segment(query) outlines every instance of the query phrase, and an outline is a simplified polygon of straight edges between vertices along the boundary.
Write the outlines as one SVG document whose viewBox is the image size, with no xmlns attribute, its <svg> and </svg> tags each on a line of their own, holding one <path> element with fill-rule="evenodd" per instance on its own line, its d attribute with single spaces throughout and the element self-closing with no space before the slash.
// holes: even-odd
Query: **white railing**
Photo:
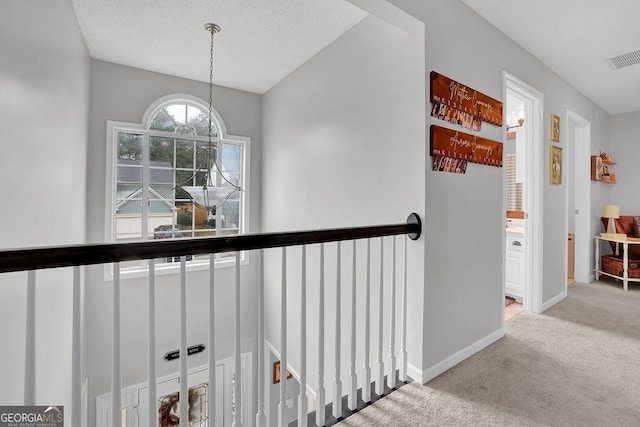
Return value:
<svg viewBox="0 0 640 427">
<path fill-rule="evenodd" d="M 36 404 L 36 294 L 37 290 L 36 269 L 73 266 L 72 364 L 71 387 L 72 408 L 68 425 L 82 426 L 87 421 L 81 419 L 82 360 L 81 285 L 82 266 L 113 262 L 112 306 L 111 401 L 111 424 L 115 427 L 122 427 L 122 392 L 121 281 L 120 262 L 137 259 L 148 259 L 148 384 L 148 408 L 146 419 L 153 420 L 158 418 L 157 365 L 157 323 L 155 258 L 180 256 L 179 293 L 179 319 L 180 351 L 179 370 L 180 396 L 189 396 L 187 324 L 188 275 L 186 265 L 186 255 L 207 253 L 212 267 L 215 253 L 235 251 L 234 312 L 233 320 L 234 340 L 234 356 L 232 426 L 251 425 L 254 421 L 253 416 L 243 418 L 243 387 L 241 352 L 241 321 L 242 317 L 240 251 L 259 250 L 260 277 L 258 286 L 257 364 L 258 368 L 255 424 L 260 427 L 268 424 L 266 391 L 272 371 L 265 368 L 265 323 L 278 320 L 280 331 L 279 355 L 281 372 L 277 421 L 280 426 L 288 425 L 292 418 L 297 419 L 300 426 L 306 426 L 308 414 L 309 342 L 306 336 L 309 306 L 317 304 L 317 353 L 315 395 L 311 395 L 316 409 L 315 424 L 322 426 L 328 422 L 325 410 L 325 366 L 326 362 L 325 315 L 335 316 L 335 329 L 333 333 L 333 374 L 330 415 L 336 420 L 358 409 L 358 367 L 356 363 L 356 348 L 362 348 L 362 374 L 360 378 L 362 404 L 372 401 L 370 354 L 371 340 L 375 341 L 376 356 L 375 393 L 379 396 L 385 393 L 384 375 L 388 389 L 396 387 L 396 356 L 399 361 L 399 380 L 407 380 L 406 325 L 407 274 L 407 238 L 418 239 L 421 227 L 418 215 L 412 214 L 406 224 L 304 232 L 252 235 L 213 239 L 184 239 L 172 241 L 101 245 L 91 245 L 6 251 L 0 251 L 0 273 L 28 270 L 26 307 L 24 405 Z M 264 249 L 281 247 L 280 319 L 267 319 L 265 313 Z M 229 284 L 216 284 L 214 268 L 209 268 L 208 383 L 216 385 L 216 344 L 215 289 Z M 336 242 L 335 287 L 335 300 L 328 308 L 325 303 L 326 290 L 325 242 Z M 287 325 L 287 290 L 293 286 L 300 286 L 299 310 L 301 329 L 300 336 L 290 336 Z M 371 305 L 371 239 L 379 239 L 380 245 L 378 296 L 378 306 L 373 311 Z M 316 261 L 308 259 L 307 248 L 319 244 L 319 285 L 312 298 L 308 299 L 308 264 Z M 287 371 L 289 367 L 296 372 L 300 388 L 297 414 L 290 414 L 287 405 Z M 300 279 L 287 283 L 288 250 L 289 246 L 301 246 Z M 222 420 L 216 420 L 216 386 L 209 386 L 208 410 L 208 425 L 218 425 Z M 396 322 L 396 274 L 398 261 L 403 264 L 399 328 Z M 386 316 L 388 320 L 389 363 L 385 370 L 383 354 L 385 307 L 384 293 L 389 294 Z M 342 328 L 342 294 L 344 288 L 351 293 L 349 327 Z M 351 284 L 342 282 L 343 265 L 348 253 L 346 241 L 351 241 Z M 287 345 L 298 345 L 299 359 L 295 367 L 289 363 Z M 356 272 L 358 263 L 365 263 L 364 295 L 358 295 L 357 284 L 363 280 Z M 188 426 L 189 405 L 179 405 L 180 427 Z M 385 261 L 385 236 L 392 236 L 391 260 Z M 359 260 L 356 242 L 366 238 L 366 256 Z M 361 331 L 356 314 L 358 303 L 364 300 L 364 315 Z M 404 249 L 399 260 L 395 242 L 400 238 L 404 239 Z M 341 343 L 347 332 L 349 343 L 347 354 L 343 354 Z M 390 280 L 385 281 L 384 264 L 390 264 L 392 271 Z M 343 408 L 343 380 L 347 383 L 346 397 L 347 405 Z M 348 372 L 341 371 L 343 359 L 348 360 Z M 371 324 L 378 324 L 376 336 L 371 336 Z M 399 334 L 400 342 L 396 355 L 395 339 Z"/>
</svg>

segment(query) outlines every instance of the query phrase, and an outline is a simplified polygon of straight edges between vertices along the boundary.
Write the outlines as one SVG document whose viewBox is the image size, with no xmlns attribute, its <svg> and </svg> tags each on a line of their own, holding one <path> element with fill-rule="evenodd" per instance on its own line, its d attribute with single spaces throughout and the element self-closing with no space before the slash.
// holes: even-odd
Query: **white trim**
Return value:
<svg viewBox="0 0 640 427">
<path fill-rule="evenodd" d="M 409 368 L 410 373 L 420 377 L 415 379 L 422 384 L 425 384 L 432 379 L 440 375 L 456 365 L 502 338 L 506 334 L 502 328 L 495 331 L 475 342 L 466 348 L 462 349 L 420 373 L 412 364 Z"/>
<path fill-rule="evenodd" d="M 423 380 L 423 372 L 418 368 L 414 365 L 408 362 L 407 367 L 407 375 L 415 381 L 421 384 L 422 384 L 426 381 Z"/>
<path fill-rule="evenodd" d="M 161 109 L 168 104 L 183 103 L 194 106 L 208 113 L 209 104 L 200 98 L 191 95 L 176 93 L 160 97 L 148 107 L 143 116 L 141 123 L 146 129 L 149 129 L 152 120 Z M 218 138 L 222 138 L 223 135 L 227 135 L 226 125 L 225 124 L 220 113 L 213 106 L 211 110 L 212 116 L 212 122 L 218 131 Z"/>
<path fill-rule="evenodd" d="M 567 291 L 565 288 L 564 290 L 555 296 L 543 303 L 542 308 L 542 312 L 546 311 L 549 308 L 561 301 L 567 297 Z"/>
<path fill-rule="evenodd" d="M 565 139 L 568 149 L 573 149 L 573 155 L 574 165 L 572 169 L 572 183 L 571 187 L 575 190 L 574 209 L 579 210 L 579 215 L 568 211 L 568 196 L 571 189 L 567 186 L 565 195 L 567 208 L 567 219 L 566 228 L 568 233 L 568 215 L 574 215 L 575 249 L 575 280 L 579 282 L 588 282 L 592 273 L 591 236 L 591 196 L 590 192 L 591 186 L 590 176 L 591 122 L 568 109 L 565 111 L 566 123 Z M 569 139 L 570 129 L 575 129 L 575 137 L 573 141 Z M 565 259 L 569 259 L 567 253 Z"/>
<path fill-rule="evenodd" d="M 269 350 L 276 358 L 276 359 L 280 360 L 280 354 L 270 342 L 265 339 L 264 341 L 265 351 L 265 355 Z M 290 363 L 287 363 L 287 369 L 292 375 L 294 379 L 298 382 L 300 382 L 300 376 L 299 372 L 292 367 Z M 307 383 L 306 389 L 308 397 L 315 401 L 316 399 L 316 394 L 314 389 Z M 270 368 L 269 364 L 265 356 L 265 363 L 267 364 L 267 368 Z M 265 385 L 272 384 L 265 381 Z"/>
<path fill-rule="evenodd" d="M 545 145 L 543 135 L 543 94 L 539 91 L 503 70 L 503 91 L 505 98 L 508 90 L 525 99 L 525 107 L 528 124 L 525 129 L 527 133 L 527 141 L 532 143 L 527 144 L 527 168 L 525 181 L 529 190 L 525 192 L 525 263 L 524 310 L 536 313 L 542 313 L 543 240 L 543 235 L 544 165 L 544 149 Z M 506 252 L 506 239 L 503 238 L 503 252 Z M 504 327 L 504 315 L 500 321 Z"/>
</svg>

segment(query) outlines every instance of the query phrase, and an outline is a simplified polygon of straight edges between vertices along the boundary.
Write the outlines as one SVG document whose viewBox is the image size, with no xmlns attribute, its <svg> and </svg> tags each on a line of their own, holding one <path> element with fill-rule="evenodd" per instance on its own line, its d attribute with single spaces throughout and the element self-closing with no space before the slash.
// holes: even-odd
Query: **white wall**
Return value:
<svg viewBox="0 0 640 427">
<path fill-rule="evenodd" d="M 271 231 L 402 223 L 413 210 L 424 218 L 424 175 L 425 161 L 423 33 L 411 34 L 370 15 L 266 93 L 264 99 L 264 142 L 262 186 L 263 204 L 263 231 Z M 409 243 L 409 328 L 410 362 L 420 367 L 421 357 L 424 240 Z M 317 353 L 318 249 L 316 244 L 308 250 L 308 302 L 309 384 L 317 384 Z M 334 300 L 335 296 L 335 244 L 327 245 L 326 338 L 326 366 L 327 396 L 331 395 L 335 322 Z M 300 368 L 297 341 L 299 334 L 299 249 L 292 249 L 289 266 L 289 360 L 294 370 Z M 267 270 L 267 313 L 269 320 L 265 337 L 279 349 L 280 267 L 273 267 Z M 342 312 L 343 338 L 343 375 L 347 372 L 347 334 L 350 323 L 351 243 L 343 245 L 343 304 L 347 306 Z M 378 240 L 372 243 L 373 274 L 372 313 L 377 313 L 377 278 Z M 359 300 L 357 314 L 360 325 L 364 314 L 363 303 Z M 361 290 L 364 276 L 363 266 L 359 264 L 358 281 Z M 358 331 L 358 355 L 362 354 L 362 329 Z M 277 266 L 281 255 L 272 251 L 269 258 Z M 358 248 L 362 257 L 365 249 L 362 241 Z M 370 333 L 375 337 L 378 329 L 375 323 Z M 358 356 L 358 375 L 362 366 L 362 357 Z M 385 341 L 384 352 L 389 352 Z"/>
<path fill-rule="evenodd" d="M 429 368 L 500 329 L 502 296 L 503 210 L 502 169 L 470 164 L 466 176 L 426 171 L 426 270 L 423 367 Z M 591 121 L 592 144 L 606 140 L 608 133 L 608 115 L 558 76 L 483 19 L 459 0 L 389 0 L 426 24 L 426 71 L 437 71 L 497 99 L 502 99 L 502 72 L 506 71 L 544 93 L 544 182 L 543 303 L 562 293 L 566 285 L 564 274 L 564 253 L 567 233 L 566 222 L 565 183 L 559 186 L 548 185 L 549 116 L 552 112 L 558 115 L 568 108 Z M 486 124 L 479 135 L 501 141 L 502 130 Z M 426 123 L 447 126 L 444 122 L 429 118 Z M 600 203 L 600 194 L 594 194 L 591 203 Z"/>
<path fill-rule="evenodd" d="M 85 241 L 86 146 L 87 134 L 89 82 L 89 58 L 70 3 L 65 0 L 38 0 L 28 1 L 10 0 L 3 2 L 0 17 L 0 139 L 3 151 L 0 169 L 0 180 L 4 202 L 0 220 L 0 249 L 80 243 Z M 70 415 L 71 339 L 71 274 L 67 269 L 55 272 L 41 272 L 37 274 L 37 353 L 47 355 L 37 359 L 37 390 L 36 399 L 38 404 L 63 404 Z M 0 275 L 0 335 L 3 343 L 0 357 L 0 405 L 23 404 L 25 310 L 26 304 L 26 274 Z"/>
<path fill-rule="evenodd" d="M 613 185 L 600 184 L 608 194 L 607 202 L 613 204 L 619 204 L 621 215 L 640 215 L 640 189 L 637 184 L 640 180 L 640 169 L 637 164 L 640 157 L 640 126 L 640 111 L 631 113 L 612 116 L 610 138 L 610 151 L 607 151 L 612 158 L 618 164 L 610 167 L 610 172 L 615 174 L 617 183 Z M 602 214 L 602 207 L 594 213 L 599 216 Z"/>
<path fill-rule="evenodd" d="M 157 99 L 169 94 L 180 93 L 199 97 L 206 100 L 208 96 L 208 84 L 95 60 L 91 60 L 91 108 L 89 132 L 90 138 L 88 167 L 92 172 L 89 177 L 88 234 L 91 242 L 101 242 L 104 238 L 106 139 L 106 120 L 140 123 L 145 110 Z M 102 266 L 88 269 L 86 306 L 90 315 L 87 319 L 87 352 L 89 382 L 89 419 L 94 420 L 95 397 L 110 391 L 112 292 L 111 281 L 104 281 Z M 260 221 L 260 181 L 262 114 L 262 96 L 217 86 L 214 91 L 214 106 L 221 115 L 230 134 L 251 137 L 251 164 L 250 203 L 251 211 L 249 232 L 257 232 Z M 127 279 L 121 282 L 122 318 L 123 386 L 146 382 L 147 362 L 148 279 Z M 168 351 L 179 348 L 177 303 L 179 280 L 176 273 L 157 277 L 157 367 L 159 376 L 167 375 L 178 371 L 178 361 L 166 362 L 161 357 Z M 218 268 L 216 278 L 217 360 L 230 356 L 233 349 L 233 298 L 234 268 Z M 188 345 L 207 343 L 208 325 L 208 270 L 188 274 Z M 249 265 L 242 267 L 242 300 L 244 312 L 242 318 L 243 351 L 255 350 L 257 291 L 257 263 L 252 254 Z M 190 367 L 205 365 L 208 355 L 207 351 L 188 358 Z"/>
</svg>

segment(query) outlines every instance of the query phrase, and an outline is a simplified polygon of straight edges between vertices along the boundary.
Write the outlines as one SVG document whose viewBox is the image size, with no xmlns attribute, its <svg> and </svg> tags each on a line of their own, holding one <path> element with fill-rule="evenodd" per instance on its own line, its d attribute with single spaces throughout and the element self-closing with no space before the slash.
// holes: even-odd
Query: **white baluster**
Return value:
<svg viewBox="0 0 640 427">
<path fill-rule="evenodd" d="M 235 376 L 235 386 L 234 393 L 235 403 L 234 408 L 235 408 L 232 426 L 237 427 L 242 426 L 242 388 L 241 355 L 241 297 L 240 274 L 240 253 L 238 250 L 235 257 L 235 323 L 235 339 L 234 344 L 235 350 L 234 354 Z"/>
<path fill-rule="evenodd" d="M 179 423 L 180 427 L 188 427 L 188 388 L 187 365 L 187 359 L 188 355 L 187 351 L 187 308 L 186 285 L 186 256 L 180 256 L 180 294 L 179 298 L 180 302 L 179 317 L 180 344 L 179 363 L 180 391 L 179 397 L 180 401 L 179 410 Z"/>
<path fill-rule="evenodd" d="M 82 386 L 81 371 L 82 352 L 81 345 L 81 291 L 80 287 L 81 277 L 81 271 L 79 266 L 73 266 L 73 309 L 72 314 L 73 318 L 72 331 L 72 402 L 71 425 L 81 425 L 81 404 L 82 400 L 81 393 Z"/>
<path fill-rule="evenodd" d="M 400 347 L 399 356 L 399 377 L 400 381 L 405 382 L 407 381 L 407 366 L 406 335 L 407 298 L 407 260 L 408 256 L 407 251 L 407 243 L 408 237 L 404 237 L 403 279 L 402 290 L 401 313 Z"/>
<path fill-rule="evenodd" d="M 320 273 L 319 296 L 318 327 L 319 327 L 318 336 L 318 386 L 316 395 L 317 399 L 316 422 L 317 426 L 324 426 L 326 417 L 325 410 L 325 398 L 324 375 L 324 243 L 321 243 L 320 256 Z"/>
<path fill-rule="evenodd" d="M 392 389 L 396 387 L 396 367 L 395 344 L 395 336 L 396 294 L 396 237 L 393 235 L 392 255 L 392 275 L 390 301 L 390 330 L 389 353 L 389 370 L 387 378 L 387 386 Z"/>
<path fill-rule="evenodd" d="M 36 362 L 36 323 L 35 278 L 35 270 L 30 270 L 27 274 L 27 299 L 26 303 L 25 360 L 24 385 L 24 405 L 35 405 Z"/>
<path fill-rule="evenodd" d="M 216 342 L 215 299 L 215 254 L 209 254 L 209 338 L 208 363 L 209 369 L 208 373 L 209 391 L 208 405 L 209 423 L 208 425 L 212 427 L 216 426 L 216 420 L 217 416 L 216 409 Z"/>
<path fill-rule="evenodd" d="M 356 240 L 354 240 L 352 250 L 352 273 L 351 296 L 351 319 L 350 352 L 349 377 L 348 409 L 353 410 L 357 409 L 357 378 L 355 365 L 356 355 L 356 273 Z"/>
<path fill-rule="evenodd" d="M 111 386 L 112 400 L 112 427 L 121 427 L 122 423 L 122 419 L 121 415 L 122 411 L 121 398 L 122 388 L 121 365 L 121 350 L 120 321 L 120 263 L 114 263 L 113 282 L 113 301 L 112 340 L 112 382 Z"/>
<path fill-rule="evenodd" d="M 263 372 L 264 366 L 264 289 L 264 252 L 262 249 L 258 252 L 259 260 L 259 278 L 258 325 L 258 365 L 258 400 L 257 404 L 258 408 L 256 416 L 256 427 L 266 427 L 266 415 L 264 411 L 265 377 Z"/>
<path fill-rule="evenodd" d="M 279 426 L 283 427 L 288 425 L 287 412 L 287 406 L 286 402 L 287 398 L 286 390 L 287 372 L 287 317 L 286 294 L 287 290 L 286 275 L 286 247 L 282 247 L 282 260 L 281 313 L 280 344 L 281 348 L 280 355 L 280 399 L 278 407 L 278 419 Z"/>
<path fill-rule="evenodd" d="M 157 391 L 156 384 L 157 380 L 156 357 L 156 312 L 155 283 L 155 260 L 149 259 L 149 278 L 148 301 L 149 306 L 148 321 L 148 332 L 149 336 L 148 355 L 148 382 L 149 386 L 148 413 L 148 419 L 150 424 L 158 418 L 157 397 Z"/>
<path fill-rule="evenodd" d="M 342 418 L 342 384 L 340 378 L 341 340 L 341 257 L 341 244 L 338 240 L 337 245 L 336 286 L 336 295 L 335 306 L 336 312 L 335 335 L 335 360 L 334 391 L 332 411 L 333 417 L 337 419 Z"/>
<path fill-rule="evenodd" d="M 362 394 L 362 398 L 365 403 L 371 402 L 371 372 L 369 364 L 370 328 L 370 247 L 370 239 L 367 239 L 367 249 L 365 295 L 365 317 L 364 346 L 364 364 L 363 373 Z"/>
<path fill-rule="evenodd" d="M 306 394 L 306 390 L 307 384 L 306 379 L 307 375 L 306 352 L 306 283 L 306 246 L 302 246 L 301 272 L 301 299 L 300 303 L 301 309 L 301 325 L 300 348 L 300 389 L 298 411 L 298 426 L 303 427 L 307 427 L 308 421 L 308 400 Z"/>
<path fill-rule="evenodd" d="M 381 397 L 384 393 L 384 364 L 382 359 L 383 347 L 383 308 L 384 286 L 384 238 L 380 237 L 380 270 L 379 293 L 378 320 L 378 336 L 377 359 L 377 366 L 376 393 Z"/>
</svg>

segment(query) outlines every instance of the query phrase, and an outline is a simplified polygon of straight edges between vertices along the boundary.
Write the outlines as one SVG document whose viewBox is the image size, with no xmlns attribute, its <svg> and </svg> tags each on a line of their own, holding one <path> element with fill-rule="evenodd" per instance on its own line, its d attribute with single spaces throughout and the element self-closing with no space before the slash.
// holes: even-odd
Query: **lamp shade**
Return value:
<svg viewBox="0 0 640 427">
<path fill-rule="evenodd" d="M 231 187 L 217 187 L 213 186 L 209 187 L 199 186 L 182 186 L 181 188 L 187 192 L 188 192 L 193 201 L 202 206 L 210 208 L 219 206 L 226 201 L 229 196 L 238 189 Z"/>
<path fill-rule="evenodd" d="M 619 218 L 620 206 L 618 205 L 605 205 L 604 207 L 602 216 L 605 218 L 611 218 L 615 219 Z"/>
</svg>

